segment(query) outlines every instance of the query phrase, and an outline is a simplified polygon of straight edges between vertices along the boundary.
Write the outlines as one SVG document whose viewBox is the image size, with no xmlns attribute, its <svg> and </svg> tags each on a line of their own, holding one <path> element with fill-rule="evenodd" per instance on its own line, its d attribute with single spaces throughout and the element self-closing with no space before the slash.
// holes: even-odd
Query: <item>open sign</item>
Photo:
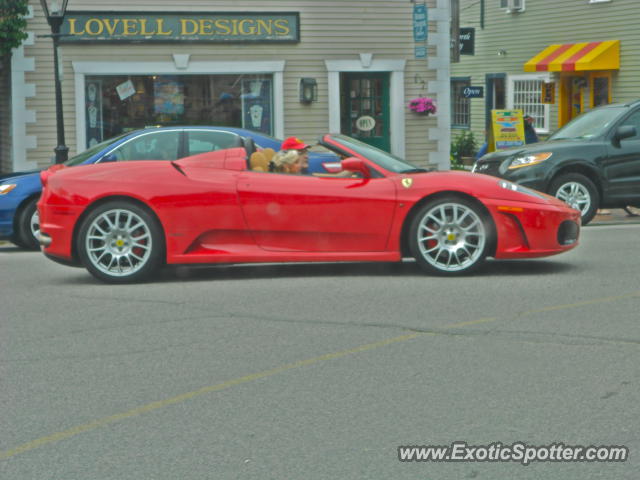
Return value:
<svg viewBox="0 0 640 480">
<path fill-rule="evenodd" d="M 468 86 L 463 89 L 462 93 L 465 98 L 483 98 L 484 96 L 484 87 L 476 86 Z"/>
</svg>

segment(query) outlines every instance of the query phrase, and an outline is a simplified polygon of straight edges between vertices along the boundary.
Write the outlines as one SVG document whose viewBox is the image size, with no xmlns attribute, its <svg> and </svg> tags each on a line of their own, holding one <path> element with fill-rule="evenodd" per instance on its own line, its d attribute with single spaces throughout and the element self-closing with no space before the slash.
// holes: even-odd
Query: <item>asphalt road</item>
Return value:
<svg viewBox="0 0 640 480">
<path fill-rule="evenodd" d="M 167 270 L 151 284 L 114 287 L 98 283 L 86 271 L 57 265 L 38 254 L 0 245 L 0 476 L 1 480 L 50 479 L 72 480 L 217 479 L 413 479 L 417 480 L 498 479 L 618 480 L 638 478 L 640 442 L 640 348 L 639 225 L 585 227 L 579 248 L 560 256 L 531 261 L 491 262 L 475 276 L 451 279 L 424 276 L 413 263 L 385 264 L 250 266 Z M 525 466 L 517 462 L 399 462 L 399 445 L 449 445 L 457 440 L 476 446 L 520 442 L 530 445 L 623 445 L 629 448 L 629 461 L 616 463 L 540 462 Z"/>
</svg>

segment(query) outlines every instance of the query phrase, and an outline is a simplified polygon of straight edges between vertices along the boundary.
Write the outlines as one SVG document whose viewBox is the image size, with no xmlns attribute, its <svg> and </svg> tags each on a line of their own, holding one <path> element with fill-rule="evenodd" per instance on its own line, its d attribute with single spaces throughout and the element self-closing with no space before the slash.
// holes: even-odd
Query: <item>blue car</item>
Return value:
<svg viewBox="0 0 640 480">
<path fill-rule="evenodd" d="M 261 133 L 233 127 L 183 126 L 150 128 L 129 132 L 95 145 L 65 162 L 65 166 L 72 166 L 97 163 L 136 160 L 173 160 L 201 153 L 243 145 L 243 139 L 251 138 L 258 149 L 271 148 L 277 152 L 282 141 Z M 42 189 L 38 170 L 27 172 L 17 172 L 0 176 L 0 239 L 7 239 L 24 249 L 39 250 L 39 219 L 36 205 Z M 326 172 L 340 160 L 332 154 L 311 152 L 309 159 L 309 171 L 314 172 Z"/>
</svg>

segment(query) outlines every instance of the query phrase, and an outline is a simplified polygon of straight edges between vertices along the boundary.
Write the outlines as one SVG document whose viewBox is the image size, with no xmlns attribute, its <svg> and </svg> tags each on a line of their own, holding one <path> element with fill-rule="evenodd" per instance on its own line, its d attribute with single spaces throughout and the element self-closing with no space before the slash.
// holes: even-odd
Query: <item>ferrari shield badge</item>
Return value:
<svg viewBox="0 0 640 480">
<path fill-rule="evenodd" d="M 402 181 L 402 185 L 406 188 L 410 188 L 413 182 L 413 179 L 411 178 L 403 178 Z"/>
</svg>

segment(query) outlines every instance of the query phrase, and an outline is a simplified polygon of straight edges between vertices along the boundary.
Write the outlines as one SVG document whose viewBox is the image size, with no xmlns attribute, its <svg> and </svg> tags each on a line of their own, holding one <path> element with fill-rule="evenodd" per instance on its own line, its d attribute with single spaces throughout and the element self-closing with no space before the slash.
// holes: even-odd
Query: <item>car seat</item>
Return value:
<svg viewBox="0 0 640 480">
<path fill-rule="evenodd" d="M 244 137 L 243 140 L 243 146 L 247 153 L 247 158 L 250 158 L 253 153 L 257 151 L 254 141 L 251 137 Z"/>
</svg>

